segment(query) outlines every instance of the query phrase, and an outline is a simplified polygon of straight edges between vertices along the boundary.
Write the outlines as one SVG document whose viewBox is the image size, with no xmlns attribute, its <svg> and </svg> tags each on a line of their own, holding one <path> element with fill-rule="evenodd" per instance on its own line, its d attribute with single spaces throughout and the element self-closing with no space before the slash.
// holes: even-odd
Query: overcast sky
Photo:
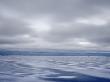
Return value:
<svg viewBox="0 0 110 82">
<path fill-rule="evenodd" d="M 43 48 L 52 49 L 78 49 L 85 50 L 83 49 L 90 50 L 110 50 L 110 0 L 0 0 L 0 48 L 38 48 L 45 49 Z"/>
</svg>

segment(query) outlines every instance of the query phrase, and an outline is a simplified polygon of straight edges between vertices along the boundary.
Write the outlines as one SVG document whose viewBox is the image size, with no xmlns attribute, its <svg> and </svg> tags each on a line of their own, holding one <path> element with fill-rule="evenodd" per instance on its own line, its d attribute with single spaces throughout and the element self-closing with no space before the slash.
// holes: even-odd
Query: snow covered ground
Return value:
<svg viewBox="0 0 110 82">
<path fill-rule="evenodd" d="M 0 82 L 110 82 L 110 57 L 102 56 L 0 56 Z"/>
</svg>

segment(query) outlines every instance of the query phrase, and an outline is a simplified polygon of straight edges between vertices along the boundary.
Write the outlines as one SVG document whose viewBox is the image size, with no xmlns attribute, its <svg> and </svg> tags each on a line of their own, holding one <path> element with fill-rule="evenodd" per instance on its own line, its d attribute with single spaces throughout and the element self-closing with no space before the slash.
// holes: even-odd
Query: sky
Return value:
<svg viewBox="0 0 110 82">
<path fill-rule="evenodd" d="M 0 0 L 0 48 L 32 48 L 37 49 L 35 48 L 46 49 L 65 49 L 90 50 L 110 50 L 110 0 Z"/>
</svg>

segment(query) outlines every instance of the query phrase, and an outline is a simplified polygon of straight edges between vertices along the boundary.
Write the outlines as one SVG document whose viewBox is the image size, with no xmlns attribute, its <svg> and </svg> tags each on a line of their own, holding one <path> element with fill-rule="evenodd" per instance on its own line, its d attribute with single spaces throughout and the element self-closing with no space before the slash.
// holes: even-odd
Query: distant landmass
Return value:
<svg viewBox="0 0 110 82">
<path fill-rule="evenodd" d="M 4 56 L 11 55 L 19 55 L 23 56 L 21 55 L 26 56 L 30 55 L 35 56 L 110 56 L 110 51 L 96 51 L 82 50 L 16 50 L 4 49 L 0 49 L 0 55 Z"/>
</svg>

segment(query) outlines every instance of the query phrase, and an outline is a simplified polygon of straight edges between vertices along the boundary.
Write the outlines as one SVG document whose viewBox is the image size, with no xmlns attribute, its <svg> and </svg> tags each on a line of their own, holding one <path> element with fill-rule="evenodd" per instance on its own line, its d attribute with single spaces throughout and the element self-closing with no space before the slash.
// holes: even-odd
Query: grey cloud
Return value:
<svg viewBox="0 0 110 82">
<path fill-rule="evenodd" d="M 106 46 L 110 46 L 110 36 L 109 38 L 110 30 L 110 26 L 109 22 L 110 20 L 107 20 L 108 24 L 107 24 L 100 26 L 89 24 L 77 24 L 73 22 L 73 24 L 68 24 L 72 22 L 70 21 L 76 20 L 76 19 L 81 17 L 85 18 L 90 17 L 94 17 L 106 15 L 106 18 L 110 18 L 109 16 L 110 0 L 0 0 L 0 13 L 3 13 L 1 14 L 0 15 L 0 44 L 10 44 L 23 43 L 28 42 L 28 41 L 33 43 L 33 40 L 28 40 L 34 38 L 36 38 L 34 39 L 40 38 L 49 43 L 49 42 L 53 44 L 61 44 L 62 46 L 66 44 L 67 48 L 69 43 L 68 42 L 69 40 L 78 38 L 80 39 L 84 39 L 88 41 L 105 47 Z M 29 24 L 23 19 L 29 19 L 33 18 L 37 19 L 37 17 L 44 17 L 42 16 L 46 17 L 46 16 L 51 18 L 52 20 L 51 30 L 50 30 L 47 32 L 42 34 L 42 31 L 41 33 L 38 33 L 42 35 L 37 36 L 37 32 L 33 30 L 36 30 L 34 29 L 29 27 Z M 21 37 L 25 35 L 29 35 L 31 37 L 27 39 L 25 37 L 24 39 Z M 59 22 L 59 24 L 64 23 L 68 23 L 67 27 L 66 25 L 62 26 L 63 25 L 57 25 Z M 11 12 L 12 16 L 11 14 L 10 17 L 5 16 L 7 15 Z M 19 16 L 17 18 L 15 14 L 16 14 L 17 12 Z M 5 13 L 4 15 L 3 11 L 5 10 L 8 14 Z M 72 46 L 76 45 L 75 48 L 77 45 L 73 42 L 74 45 Z M 103 11 L 105 10 L 109 11 L 107 12 Z M 15 36 L 20 36 L 20 38 L 19 38 Z M 7 37 L 7 40 L 6 38 L 4 39 L 3 37 Z M 24 40 L 19 40 L 19 39 L 23 39 Z M 14 39 L 12 38 L 10 37 L 14 37 Z M 36 31 L 38 29 L 37 27 Z M 71 42 L 70 42 L 71 44 L 73 43 Z M 67 45 L 66 43 L 67 41 Z"/>
<path fill-rule="evenodd" d="M 110 42 L 110 36 L 109 38 L 110 29 L 109 27 L 110 25 L 101 26 L 87 25 L 76 25 L 78 24 L 75 25 L 75 24 L 69 27 L 67 26 L 68 27 L 63 27 L 59 26 L 61 27 L 56 27 L 51 30 L 50 32 L 51 33 L 44 37 L 48 40 L 54 42 L 64 42 L 69 40 L 70 39 L 75 39 L 77 38 L 82 39 L 80 38 L 84 39 L 85 39 L 91 42 L 96 43 L 99 45 L 105 44 L 109 44 Z"/>
<path fill-rule="evenodd" d="M 11 45 L 16 44 L 20 44 L 25 43 L 23 44 L 28 43 L 34 41 L 30 38 L 26 38 L 26 36 L 30 35 L 32 33 L 32 29 L 28 27 L 27 23 L 24 22 L 24 21 L 17 18 L 9 18 L 11 17 L 7 18 L 9 17 L 0 16 L 0 43 L 1 45 L 5 44 L 3 45 L 7 44 L 11 44 L 9 45 L 13 44 Z"/>
<path fill-rule="evenodd" d="M 5 37 L 1 36 L 0 37 L 0 44 L 3 44 L 1 45 L 6 44 L 12 45 L 19 44 L 25 44 L 29 43 L 34 42 L 34 39 L 32 38 L 27 38 L 23 36 L 10 37 L 6 36 Z"/>
<path fill-rule="evenodd" d="M 89 0 L 85 0 L 87 4 L 88 3 L 90 5 L 100 6 L 105 7 L 103 6 L 108 7 L 110 7 L 109 3 L 110 5 L 110 0 L 91 0 L 93 1 Z"/>
<path fill-rule="evenodd" d="M 108 5 L 109 7 L 109 0 L 91 0 L 93 1 L 89 0 L 25 0 L 27 1 L 23 0 L 11 0 L 9 1 L 5 0 L 1 0 L 0 3 L 6 7 L 10 7 L 8 8 L 18 11 L 22 13 L 23 12 L 26 16 L 26 14 L 30 15 L 31 13 L 32 15 L 36 14 L 34 15 L 39 14 L 53 14 L 60 17 L 60 16 L 64 17 L 68 17 L 66 18 L 70 17 L 71 19 L 71 17 L 82 16 L 86 16 L 92 14 L 100 13 L 98 9 L 95 7 L 99 6 L 100 8 L 102 7 L 106 7 Z"/>
<path fill-rule="evenodd" d="M 75 18 L 79 16 L 87 16 L 93 14 L 100 13 L 95 7 L 94 9 L 94 5 L 92 5 L 86 0 L 28 0 L 24 1 L 26 0 L 22 0 L 16 1 L 18 0 L 14 0 L 6 1 L 8 0 L 3 0 L 1 1 L 0 2 L 0 3 L 4 5 L 5 6 L 9 7 L 9 8 L 20 12 L 26 16 L 26 15 L 30 16 L 33 15 L 31 16 L 35 15 L 35 16 L 40 14 L 47 15 L 45 14 L 50 14 L 54 16 L 55 16 L 56 20 L 59 21 L 63 21 L 72 20 L 70 19 Z"/>
<path fill-rule="evenodd" d="M 31 29 L 27 27 L 26 23 L 22 21 L 21 21 L 18 19 L 11 18 L 13 19 L 9 18 L 4 18 L 0 20 L 1 21 L 0 24 L 0 35 L 12 36 L 21 35 L 27 34 L 30 33 Z"/>
</svg>

